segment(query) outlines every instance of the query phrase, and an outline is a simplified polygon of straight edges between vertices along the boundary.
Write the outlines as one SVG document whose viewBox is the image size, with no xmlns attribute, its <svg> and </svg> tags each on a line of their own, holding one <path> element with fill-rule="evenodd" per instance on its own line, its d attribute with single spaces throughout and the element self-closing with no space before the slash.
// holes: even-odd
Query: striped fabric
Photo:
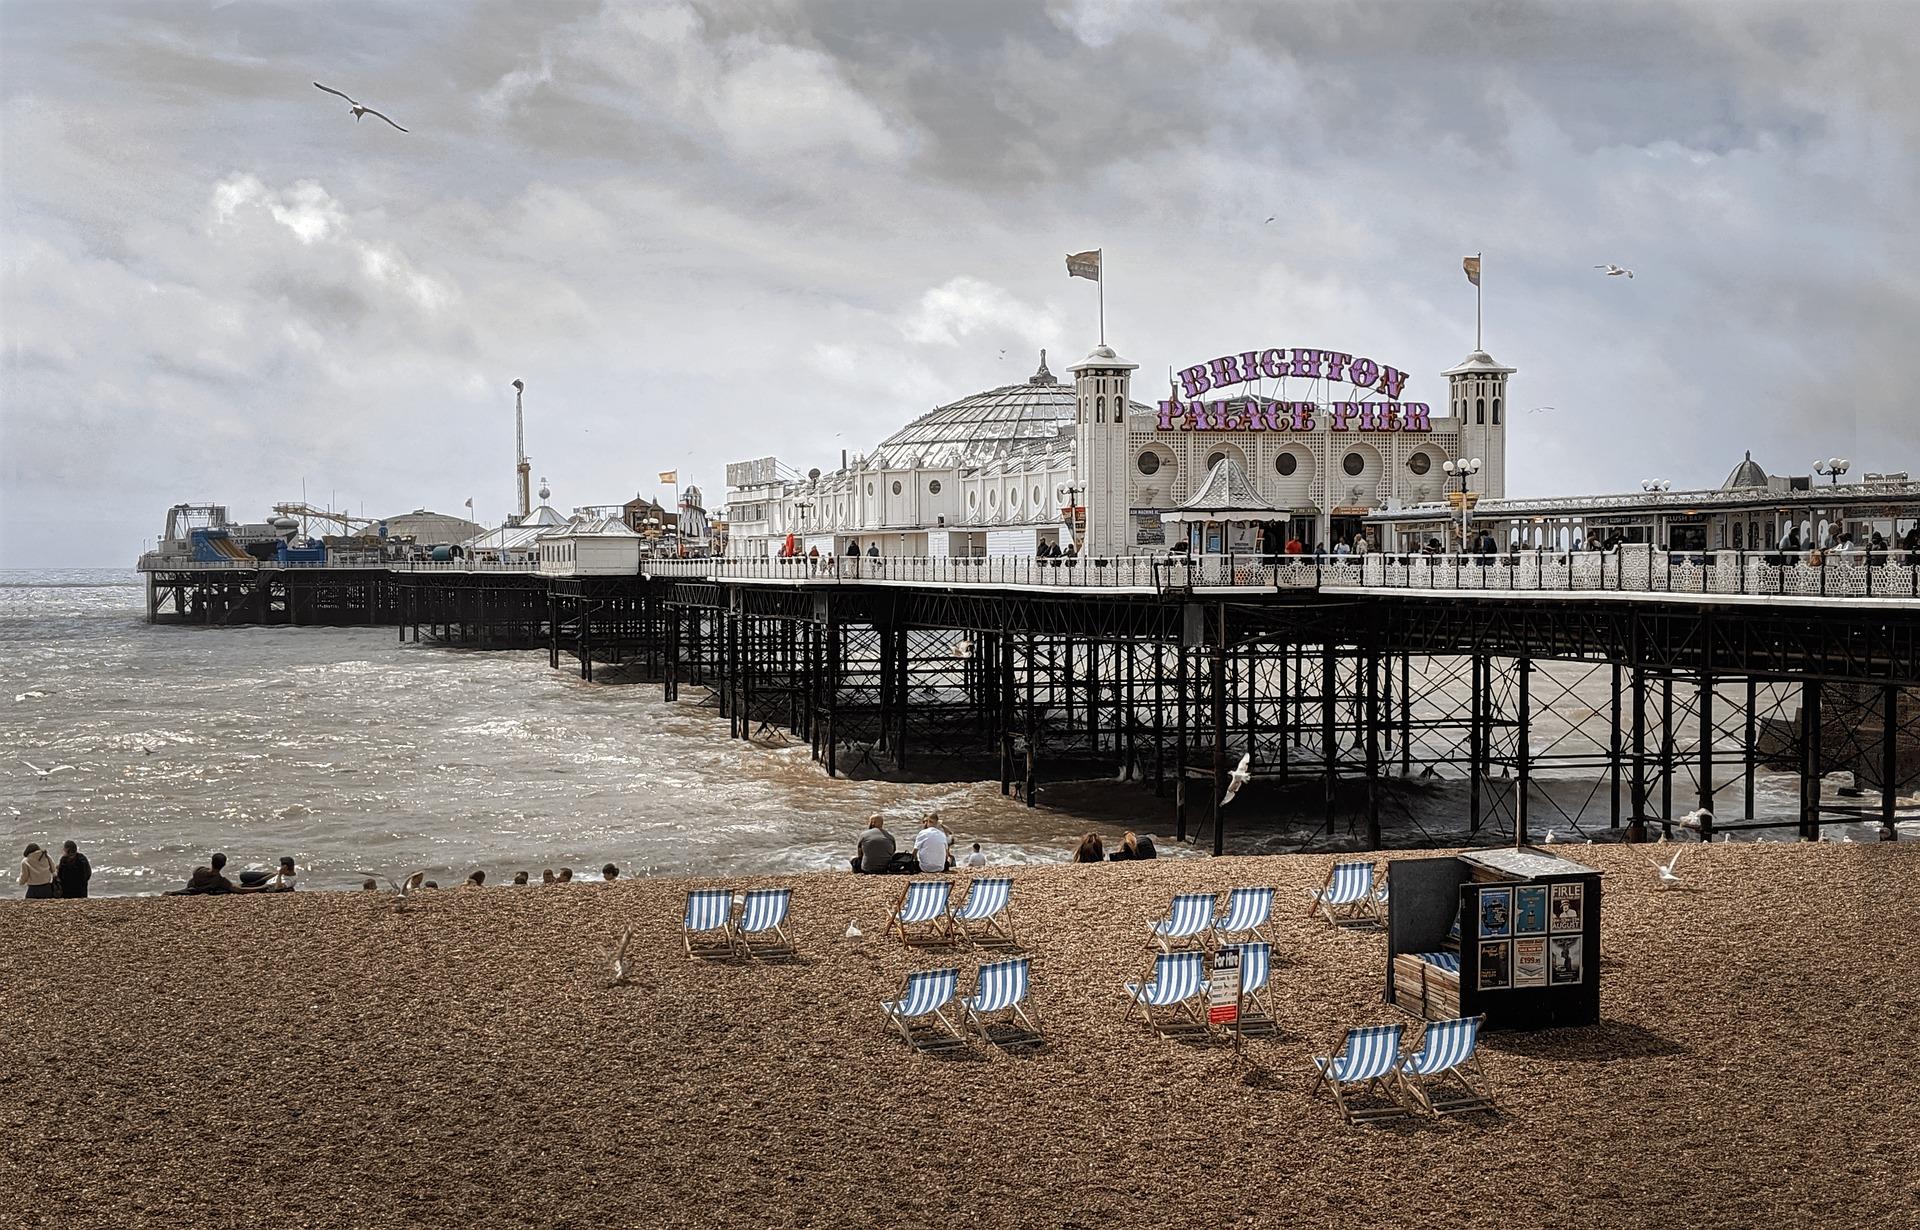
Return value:
<svg viewBox="0 0 1920 1230">
<path fill-rule="evenodd" d="M 902 905 L 897 915 L 898 920 L 904 924 L 918 924 L 931 922 L 940 918 L 947 912 L 951 886 L 950 881 L 916 881 L 910 882 Z"/>
<path fill-rule="evenodd" d="M 787 918 L 792 890 L 788 888 L 751 890 L 746 894 L 739 929 L 743 934 L 753 934 L 773 930 L 782 926 Z"/>
<path fill-rule="evenodd" d="M 1181 1002 L 1206 992 L 1208 984 L 1206 977 L 1206 954 L 1198 950 L 1156 954 L 1153 978 L 1145 984 L 1128 983 L 1126 989 L 1131 997 L 1153 1007 L 1163 1007 Z"/>
<path fill-rule="evenodd" d="M 1012 879 L 1007 877 L 981 879 L 977 878 L 971 881 L 967 898 L 954 914 L 955 920 L 963 922 L 981 921 L 993 917 L 1006 909 L 1010 900 Z"/>
<path fill-rule="evenodd" d="M 1333 869 L 1332 883 L 1322 896 L 1323 902 L 1333 905 L 1349 904 L 1365 900 L 1373 893 L 1374 867 L 1373 862 L 1346 862 L 1336 864 Z"/>
<path fill-rule="evenodd" d="M 1416 953 L 1415 955 L 1419 959 L 1441 970 L 1458 974 L 1460 970 L 1460 957 L 1458 953 L 1446 951 Z"/>
<path fill-rule="evenodd" d="M 1182 894 L 1173 898 L 1167 919 L 1152 924 L 1152 933 L 1162 941 L 1189 938 L 1200 934 L 1210 928 L 1215 914 L 1216 898 L 1215 894 Z"/>
<path fill-rule="evenodd" d="M 1239 944 L 1241 956 L 1241 978 L 1243 994 L 1250 995 L 1265 988 L 1269 982 L 1271 970 L 1271 944 L 1262 942 Z"/>
<path fill-rule="evenodd" d="M 1411 1076 L 1432 1076 L 1456 1067 L 1473 1056 L 1480 1020 L 1478 1016 L 1429 1023 L 1426 1028 L 1421 1050 L 1409 1056 L 1400 1066 L 1402 1073 Z"/>
<path fill-rule="evenodd" d="M 976 1013 L 996 1012 L 1010 1008 L 1024 1000 L 1027 994 L 1030 977 L 1030 963 L 1028 958 L 1022 957 L 984 965 L 980 968 L 978 976 L 978 993 L 963 1002 L 969 1011 Z"/>
<path fill-rule="evenodd" d="M 1317 1057 L 1314 1062 L 1325 1071 L 1331 1079 L 1343 1083 L 1363 1082 L 1375 1079 L 1392 1071 L 1399 1058 L 1399 1050 L 1403 1029 L 1400 1024 L 1349 1029 L 1341 1054 L 1335 1058 Z"/>
<path fill-rule="evenodd" d="M 1386 876 L 1382 874 L 1376 890 L 1375 899 L 1384 905 L 1389 902 L 1389 882 Z"/>
<path fill-rule="evenodd" d="M 1247 933 L 1267 924 L 1271 917 L 1275 890 L 1270 887 L 1248 887 L 1231 889 L 1224 914 L 1213 923 L 1216 931 L 1229 934 Z"/>
<path fill-rule="evenodd" d="M 688 896 L 683 930 L 692 933 L 727 929 L 729 925 L 733 903 L 732 889 L 690 890 Z"/>
<path fill-rule="evenodd" d="M 902 999 L 882 1004 L 885 1011 L 898 1018 L 913 1019 L 933 1013 L 944 1007 L 955 998 L 960 972 L 957 966 L 910 974 Z"/>
</svg>

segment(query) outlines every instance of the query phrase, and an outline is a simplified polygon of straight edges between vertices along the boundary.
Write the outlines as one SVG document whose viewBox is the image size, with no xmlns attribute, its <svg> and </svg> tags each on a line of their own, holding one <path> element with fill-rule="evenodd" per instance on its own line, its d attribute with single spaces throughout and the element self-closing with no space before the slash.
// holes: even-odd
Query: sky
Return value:
<svg viewBox="0 0 1920 1230">
<path fill-rule="evenodd" d="M 1097 344 L 1094 284 L 1065 276 L 1065 253 L 1103 249 L 1108 343 L 1140 366 L 1137 399 L 1162 396 L 1159 372 L 1254 348 L 1304 346 L 1367 354 L 1413 373 L 1405 397 L 1445 404 L 1444 371 L 1474 347 L 1474 300 L 1460 257 L 1484 252 L 1484 346 L 1511 367 L 1508 495 L 1604 493 L 1660 477 L 1682 488 L 1718 485 L 1747 449 L 1774 474 L 1838 455 L 1864 471 L 1920 471 L 1920 418 L 1907 404 L 1906 356 L 1920 331 L 1920 5 L 1897 3 L 1447 3 L 817 2 L 207 3 L 3 0 L 0 35 L 0 567 L 129 566 L 175 502 L 223 503 L 242 521 L 299 498 L 380 517 L 423 507 L 498 523 L 514 504 L 513 379 L 527 382 L 527 454 L 561 510 L 662 493 L 657 472 L 673 470 L 720 503 L 726 462 L 772 455 L 794 469 L 831 468 L 930 408 L 1030 375 L 1043 346 L 1057 374 Z M 315 80 L 360 98 L 410 130 L 354 117 Z"/>
</svg>

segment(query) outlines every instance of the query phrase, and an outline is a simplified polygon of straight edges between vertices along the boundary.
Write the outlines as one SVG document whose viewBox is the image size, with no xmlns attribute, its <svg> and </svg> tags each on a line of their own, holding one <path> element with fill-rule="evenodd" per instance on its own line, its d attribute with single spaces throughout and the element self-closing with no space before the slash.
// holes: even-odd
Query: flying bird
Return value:
<svg viewBox="0 0 1920 1230">
<path fill-rule="evenodd" d="M 372 114 L 404 133 L 409 131 L 375 109 L 368 107 L 342 92 L 323 85 L 315 80 L 314 85 L 323 91 L 345 99 L 350 103 L 350 110 L 357 122 L 366 114 Z"/>
<path fill-rule="evenodd" d="M 1624 276 L 1630 279 L 1634 276 L 1632 271 L 1613 264 L 1595 265 L 1595 269 L 1605 270 L 1606 276 L 1613 277 Z"/>
<path fill-rule="evenodd" d="M 43 777 L 66 771 L 74 770 L 75 766 L 68 764 L 61 764 L 48 768 L 42 768 L 22 759 L 20 762 L 34 772 L 35 775 Z"/>
<path fill-rule="evenodd" d="M 1263 225 L 1269 224 L 1275 220 L 1277 216 L 1270 216 L 1264 221 Z"/>
<path fill-rule="evenodd" d="M 395 896 L 395 904 L 404 908 L 405 900 L 422 887 L 426 874 L 424 870 L 417 871 L 401 880 L 396 880 L 392 877 L 362 870 L 354 873 L 366 879 L 385 880 Z"/>
<path fill-rule="evenodd" d="M 1648 861 L 1653 868 L 1659 881 L 1659 887 L 1664 890 L 1673 889 L 1683 883 L 1676 873 L 1676 867 L 1684 851 L 1683 847 L 1675 849 L 1672 857 L 1663 865 L 1648 856 Z"/>
<path fill-rule="evenodd" d="M 1540 406 L 1529 409 L 1528 413 L 1549 412 L 1557 411 L 1555 406 Z"/>
<path fill-rule="evenodd" d="M 1221 801 L 1222 806 L 1234 800 L 1241 788 L 1247 784 L 1251 777 L 1251 752 L 1244 753 L 1237 766 L 1230 772 L 1226 795 Z"/>
</svg>

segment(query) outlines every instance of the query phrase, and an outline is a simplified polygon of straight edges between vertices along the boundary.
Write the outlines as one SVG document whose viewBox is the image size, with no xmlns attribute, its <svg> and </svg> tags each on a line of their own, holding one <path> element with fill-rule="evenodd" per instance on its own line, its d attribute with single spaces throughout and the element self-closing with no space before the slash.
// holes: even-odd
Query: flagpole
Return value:
<svg viewBox="0 0 1920 1230">
<path fill-rule="evenodd" d="M 1482 253 L 1476 252 L 1476 271 L 1477 275 L 1475 279 L 1476 293 L 1476 351 L 1482 350 L 1482 318 L 1481 305 L 1483 270 Z"/>
<path fill-rule="evenodd" d="M 1099 290 L 1098 294 L 1099 310 L 1099 329 L 1100 345 L 1105 346 L 1104 333 L 1104 286 L 1105 278 L 1104 253 L 1101 249 L 1100 256 L 1099 269 L 1100 277 L 1098 282 Z"/>
</svg>

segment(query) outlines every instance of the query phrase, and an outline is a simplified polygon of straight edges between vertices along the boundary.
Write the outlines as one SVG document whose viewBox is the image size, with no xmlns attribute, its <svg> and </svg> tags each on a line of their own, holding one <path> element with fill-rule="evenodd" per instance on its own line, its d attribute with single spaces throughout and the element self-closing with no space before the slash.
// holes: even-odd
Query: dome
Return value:
<svg viewBox="0 0 1920 1230">
<path fill-rule="evenodd" d="M 1455 366 L 1441 374 L 1449 377 L 1459 375 L 1481 374 L 1488 375 L 1513 373 L 1516 369 L 1500 364 L 1485 351 L 1477 349 Z"/>
<path fill-rule="evenodd" d="M 981 392 L 923 414 L 882 442 L 863 461 L 870 468 L 891 468 L 919 464 L 938 466 L 985 461 L 1030 443 L 1049 441 L 1074 422 L 1076 400 L 1074 387 L 1062 384 L 1048 371 L 1043 350 L 1039 370 L 1024 383 L 999 387 Z"/>
<path fill-rule="evenodd" d="M 1744 456 L 1721 485 L 1721 490 L 1731 490 L 1745 488 L 1767 488 L 1770 484 L 1769 477 L 1763 467 L 1753 461 L 1750 450 Z"/>
</svg>

